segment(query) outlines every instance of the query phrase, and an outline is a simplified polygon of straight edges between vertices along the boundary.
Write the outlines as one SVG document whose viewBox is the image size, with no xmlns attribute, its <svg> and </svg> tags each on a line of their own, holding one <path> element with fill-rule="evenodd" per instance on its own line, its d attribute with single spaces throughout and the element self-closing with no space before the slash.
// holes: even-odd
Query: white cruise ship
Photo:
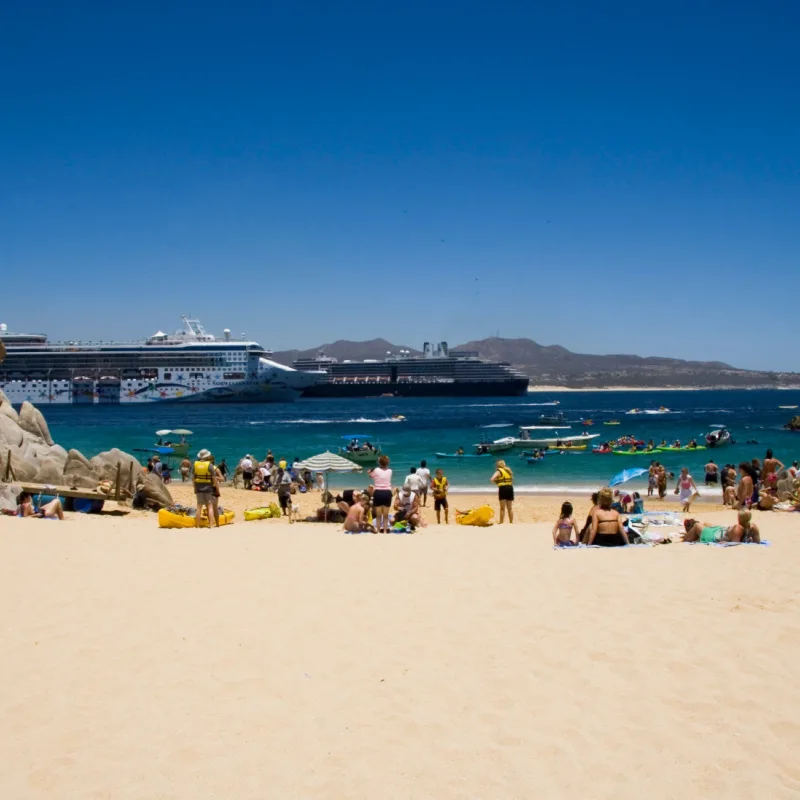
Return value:
<svg viewBox="0 0 800 800">
<path fill-rule="evenodd" d="M 17 334 L 8 332 L 5 325 L 0 325 L 0 338 L 5 348 L 5 357 L 0 364 L 0 388 L 14 405 L 26 400 L 38 404 L 138 403 L 147 402 L 291 402 L 321 379 L 319 375 L 293 369 L 271 360 L 271 353 L 255 342 L 231 339 L 228 329 L 221 341 L 205 331 L 198 320 L 183 316 L 184 329 L 173 334 L 158 332 L 144 341 L 129 343 L 103 342 L 49 342 L 45 334 Z"/>
</svg>

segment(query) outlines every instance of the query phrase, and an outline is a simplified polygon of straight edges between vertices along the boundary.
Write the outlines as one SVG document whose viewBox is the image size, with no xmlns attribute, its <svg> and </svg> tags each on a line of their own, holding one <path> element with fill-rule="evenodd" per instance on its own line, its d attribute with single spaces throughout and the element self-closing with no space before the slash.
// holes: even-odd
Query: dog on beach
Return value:
<svg viewBox="0 0 800 800">
<path fill-rule="evenodd" d="M 300 522 L 300 507 L 296 504 L 292 503 L 290 507 L 289 520 L 290 524 L 296 522 Z"/>
</svg>

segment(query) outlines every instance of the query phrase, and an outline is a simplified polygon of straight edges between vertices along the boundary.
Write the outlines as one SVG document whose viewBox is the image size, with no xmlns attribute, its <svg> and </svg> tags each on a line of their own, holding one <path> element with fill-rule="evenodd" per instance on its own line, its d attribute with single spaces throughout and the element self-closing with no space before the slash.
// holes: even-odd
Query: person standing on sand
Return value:
<svg viewBox="0 0 800 800">
<path fill-rule="evenodd" d="M 657 484 L 659 499 L 665 499 L 667 491 L 667 474 L 664 465 L 659 464 L 657 476 Z"/>
<path fill-rule="evenodd" d="M 649 497 L 653 496 L 657 487 L 658 471 L 658 462 L 654 460 L 650 462 L 650 466 L 648 472 L 648 485 L 647 496 Z"/>
<path fill-rule="evenodd" d="M 674 493 L 679 495 L 679 500 L 682 505 L 682 511 L 688 513 L 690 510 L 691 503 L 695 496 L 699 496 L 699 491 L 691 475 L 690 475 L 687 467 L 682 467 Z"/>
<path fill-rule="evenodd" d="M 201 449 L 193 466 L 193 482 L 197 505 L 195 519 L 195 527 L 199 527 L 202 516 L 202 509 L 205 508 L 207 516 L 209 528 L 212 527 L 212 513 L 215 524 L 219 528 L 219 518 L 218 503 L 215 490 L 218 491 L 215 468 L 211 462 L 211 453 L 206 449 Z"/>
<path fill-rule="evenodd" d="M 445 520 L 445 524 L 449 524 L 449 506 L 447 498 L 447 494 L 449 487 L 449 483 L 441 468 L 437 468 L 432 483 L 432 490 L 434 501 L 434 507 L 437 520 L 437 524 L 441 524 L 440 514 L 442 509 L 444 510 Z"/>
<path fill-rule="evenodd" d="M 514 498 L 513 475 L 512 469 L 508 468 L 504 460 L 498 460 L 496 463 L 496 470 L 490 479 L 498 488 L 498 497 L 500 509 L 500 515 L 499 524 L 503 524 L 506 511 L 508 512 L 509 523 L 513 523 L 513 504 Z"/>
<path fill-rule="evenodd" d="M 761 474 L 761 481 L 763 486 L 767 488 L 772 488 L 777 482 L 777 473 L 784 468 L 784 464 L 774 457 L 772 449 L 767 449 Z"/>
<path fill-rule="evenodd" d="M 248 454 L 240 461 L 240 466 L 242 470 L 242 476 L 244 489 L 250 490 L 253 476 L 253 471 L 254 467 L 252 457 Z"/>
<path fill-rule="evenodd" d="M 742 509 L 746 509 L 751 504 L 757 504 L 758 500 L 758 496 L 752 466 L 746 462 L 741 462 L 739 468 L 741 476 L 736 497 L 735 507 Z"/>
<path fill-rule="evenodd" d="M 179 469 L 181 476 L 181 481 L 186 482 L 189 478 L 191 471 L 192 464 L 188 457 L 186 457 L 181 461 Z"/>
<path fill-rule="evenodd" d="M 426 460 L 421 460 L 420 466 L 417 470 L 417 475 L 421 478 L 421 483 L 419 491 L 419 496 L 421 500 L 421 506 L 425 507 L 427 504 L 427 499 L 429 488 L 431 481 L 431 474 Z"/>
<path fill-rule="evenodd" d="M 390 461 L 388 456 L 381 455 L 378 462 L 378 466 L 374 467 L 369 473 L 374 485 L 373 499 L 375 523 L 378 533 L 389 533 L 389 515 L 392 504 L 392 471 L 389 467 Z"/>
<path fill-rule="evenodd" d="M 222 483 L 227 483 L 228 467 L 225 459 L 222 459 L 220 463 L 217 468 L 221 476 Z"/>
<path fill-rule="evenodd" d="M 705 482 L 706 486 L 716 485 L 719 479 L 717 466 L 712 458 L 705 466 Z"/>
</svg>

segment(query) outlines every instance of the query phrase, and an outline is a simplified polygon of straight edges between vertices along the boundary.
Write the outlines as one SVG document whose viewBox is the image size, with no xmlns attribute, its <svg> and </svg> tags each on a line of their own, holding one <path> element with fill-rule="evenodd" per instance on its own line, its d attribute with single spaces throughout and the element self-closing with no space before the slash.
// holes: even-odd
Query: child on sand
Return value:
<svg viewBox="0 0 800 800">
<path fill-rule="evenodd" d="M 437 520 L 437 524 L 441 524 L 440 514 L 442 509 L 444 510 L 445 520 L 445 524 L 449 524 L 449 506 L 447 496 L 449 485 L 448 481 L 441 468 L 437 468 L 435 472 L 435 476 L 432 481 L 432 489 L 434 500 L 434 506 Z"/>
<path fill-rule="evenodd" d="M 562 547 L 569 546 L 574 546 L 578 544 L 580 540 L 580 531 L 576 521 L 573 517 L 573 506 L 569 501 L 562 504 L 560 515 L 554 526 L 552 533 L 554 546 Z M 572 534 L 574 530 L 575 536 L 575 542 L 572 541 Z"/>
</svg>

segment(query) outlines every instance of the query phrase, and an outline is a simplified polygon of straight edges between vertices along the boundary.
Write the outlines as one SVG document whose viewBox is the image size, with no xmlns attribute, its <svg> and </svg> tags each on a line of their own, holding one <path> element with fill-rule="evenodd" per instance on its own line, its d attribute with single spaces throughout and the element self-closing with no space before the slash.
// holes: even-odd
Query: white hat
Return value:
<svg viewBox="0 0 800 800">
<path fill-rule="evenodd" d="M 197 455 L 198 460 L 207 460 L 211 458 L 211 452 L 206 449 L 201 449 Z"/>
</svg>

